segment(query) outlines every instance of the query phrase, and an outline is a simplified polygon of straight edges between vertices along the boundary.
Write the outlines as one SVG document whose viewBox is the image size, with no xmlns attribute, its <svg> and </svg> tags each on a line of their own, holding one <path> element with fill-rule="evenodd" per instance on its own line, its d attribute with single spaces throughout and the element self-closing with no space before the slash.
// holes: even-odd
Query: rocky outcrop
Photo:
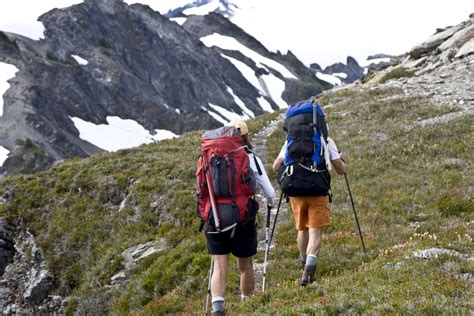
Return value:
<svg viewBox="0 0 474 316">
<path fill-rule="evenodd" d="M 474 37 L 474 14 L 469 19 L 457 25 L 441 29 L 429 39 L 416 46 L 406 54 L 405 59 L 395 67 L 390 67 L 374 76 L 367 84 L 380 88 L 395 87 L 403 90 L 406 96 L 411 97 L 420 96 L 427 97 L 434 104 L 444 108 L 452 107 L 452 112 L 428 119 L 415 121 L 414 125 L 429 125 L 448 121 L 463 116 L 474 114 L 474 71 L 474 52 L 472 48 Z M 413 76 L 392 79 L 381 85 L 377 84 L 381 78 L 395 69 L 396 67 L 404 69 Z"/>
<path fill-rule="evenodd" d="M 15 250 L 4 268 L 4 272 L 0 279 L 0 310 L 2 310 L 4 315 L 22 315 L 33 314 L 39 312 L 46 314 L 62 313 L 65 305 L 63 298 L 50 292 L 52 291 L 53 277 L 47 268 L 41 249 L 37 247 L 33 235 L 28 232 L 18 232 L 12 227 L 7 225 L 0 219 L 0 241 L 5 240 L 2 228 L 7 227 L 6 231 L 8 235 L 9 242 L 14 245 Z"/>
<path fill-rule="evenodd" d="M 163 238 L 156 241 L 152 241 L 129 248 L 123 251 L 121 255 L 123 259 L 122 265 L 125 269 L 119 272 L 111 277 L 111 285 L 119 285 L 126 281 L 129 275 L 131 270 L 142 260 L 154 254 L 161 252 L 169 247 L 166 242 L 167 241 Z"/>
</svg>

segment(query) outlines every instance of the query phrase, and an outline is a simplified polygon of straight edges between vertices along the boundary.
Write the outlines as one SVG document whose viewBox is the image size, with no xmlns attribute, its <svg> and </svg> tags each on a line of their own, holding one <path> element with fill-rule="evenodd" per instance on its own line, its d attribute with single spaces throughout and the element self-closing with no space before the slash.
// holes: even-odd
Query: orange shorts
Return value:
<svg viewBox="0 0 474 316">
<path fill-rule="evenodd" d="M 325 227 L 330 225 L 329 204 L 329 200 L 328 196 L 303 196 L 299 197 L 290 197 L 290 201 L 292 210 L 295 220 L 295 225 L 297 230 L 300 231 L 304 230 L 306 228 L 316 228 Z"/>
</svg>

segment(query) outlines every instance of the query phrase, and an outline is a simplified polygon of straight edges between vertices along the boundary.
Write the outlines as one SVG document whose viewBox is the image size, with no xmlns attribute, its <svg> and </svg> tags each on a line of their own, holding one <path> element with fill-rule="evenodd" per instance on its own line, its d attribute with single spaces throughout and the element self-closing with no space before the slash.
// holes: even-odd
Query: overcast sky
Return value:
<svg viewBox="0 0 474 316">
<path fill-rule="evenodd" d="M 234 22 L 256 38 L 272 51 L 280 50 L 284 53 L 289 49 L 307 65 L 316 62 L 323 66 L 341 61 L 345 62 L 347 55 L 351 55 L 362 61 L 369 55 L 379 53 L 400 54 L 426 39 L 439 28 L 457 24 L 468 19 L 470 13 L 474 13 L 474 0 L 441 0 L 431 1 L 401 0 L 393 1 L 359 0 L 331 0 L 327 1 L 309 0 L 235 0 L 244 9 L 234 18 Z M 36 20 L 39 15 L 55 7 L 63 7 L 82 2 L 82 0 L 4 0 L 0 2 L 0 30 L 16 32 L 37 39 L 42 35 L 42 27 Z M 163 13 L 170 7 L 177 7 L 191 0 L 147 0 L 137 1 L 127 0 L 126 3 L 142 2 Z"/>
</svg>

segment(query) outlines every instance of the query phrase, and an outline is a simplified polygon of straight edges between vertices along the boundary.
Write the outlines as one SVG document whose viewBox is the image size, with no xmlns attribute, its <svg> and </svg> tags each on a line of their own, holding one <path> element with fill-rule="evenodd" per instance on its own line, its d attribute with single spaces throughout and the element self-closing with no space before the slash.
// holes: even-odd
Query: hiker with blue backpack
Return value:
<svg viewBox="0 0 474 316">
<path fill-rule="evenodd" d="M 315 281 L 317 258 L 320 250 L 322 237 L 322 228 L 330 225 L 329 205 L 331 196 L 330 182 L 331 178 L 329 171 L 332 165 L 337 173 L 342 175 L 346 174 L 346 166 L 344 158 L 338 151 L 336 144 L 328 135 L 328 129 L 325 119 L 325 115 L 320 105 L 315 100 L 308 100 L 290 106 L 287 111 L 283 125 L 283 129 L 287 132 L 287 139 L 282 147 L 280 152 L 273 164 L 273 170 L 278 172 L 278 179 L 283 193 L 289 197 L 297 231 L 297 242 L 300 255 L 300 260 L 303 270 L 300 282 L 301 287 Z"/>
<path fill-rule="evenodd" d="M 201 139 L 201 156 L 198 163 L 197 178 L 197 214 L 202 220 L 207 241 L 208 252 L 212 255 L 209 274 L 208 295 L 206 302 L 206 315 L 207 311 L 209 294 L 211 294 L 212 311 L 213 315 L 224 315 L 224 307 L 225 279 L 227 274 L 229 256 L 230 252 L 237 257 L 240 276 L 241 299 L 244 300 L 254 293 L 255 281 L 253 266 L 253 258 L 257 251 L 257 239 L 256 216 L 259 207 L 254 198 L 257 184 L 262 190 L 269 208 L 273 206 L 275 197 L 275 192 L 259 158 L 252 151 L 252 146 L 249 140 L 247 124 L 241 120 L 233 120 L 226 126 L 204 133 Z"/>
</svg>

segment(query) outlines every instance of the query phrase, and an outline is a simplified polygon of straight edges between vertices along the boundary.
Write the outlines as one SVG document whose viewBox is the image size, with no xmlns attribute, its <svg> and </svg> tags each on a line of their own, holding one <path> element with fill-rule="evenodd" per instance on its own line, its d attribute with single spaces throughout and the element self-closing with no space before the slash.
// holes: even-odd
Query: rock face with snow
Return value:
<svg viewBox="0 0 474 316">
<path fill-rule="evenodd" d="M 65 9 L 56 9 L 42 15 L 39 19 L 45 26 L 45 40 L 36 41 L 11 33 L 0 33 L 0 62 L 13 65 L 19 70 L 9 82 L 11 86 L 2 96 L 5 101 L 0 122 L 0 145 L 10 151 L 9 158 L 0 173 L 19 169 L 18 164 L 25 160 L 20 153 L 12 151 L 19 140 L 24 142 L 28 139 L 45 153 L 48 163 L 30 163 L 31 170 L 39 170 L 57 160 L 78 156 L 87 156 L 104 150 L 92 140 L 81 137 L 81 132 L 73 121 L 73 117 L 89 123 L 107 125 L 109 116 L 132 120 L 153 134 L 157 130 L 166 130 L 178 134 L 192 130 L 214 128 L 236 117 L 248 118 L 282 107 L 282 102 L 291 102 L 314 95 L 331 86 L 320 81 L 290 53 L 286 55 L 270 53 L 257 41 L 222 16 L 190 17 L 183 26 L 140 4 L 128 5 L 120 0 L 86 0 L 85 2 Z M 291 76 L 267 64 L 263 65 L 238 50 L 205 45 L 199 38 L 216 33 L 237 39 L 242 45 L 286 69 Z M 273 82 L 280 86 L 278 96 L 272 90 Z M 250 73 L 238 68 L 242 63 L 255 73 Z"/>
<path fill-rule="evenodd" d="M 335 75 L 342 78 L 340 79 L 345 83 L 351 83 L 357 80 L 362 78 L 364 74 L 364 68 L 360 66 L 356 60 L 353 57 L 349 56 L 347 58 L 346 64 L 341 63 L 337 63 L 329 66 L 324 69 L 323 73 Z M 346 75 L 340 75 L 344 73 Z"/>
</svg>

